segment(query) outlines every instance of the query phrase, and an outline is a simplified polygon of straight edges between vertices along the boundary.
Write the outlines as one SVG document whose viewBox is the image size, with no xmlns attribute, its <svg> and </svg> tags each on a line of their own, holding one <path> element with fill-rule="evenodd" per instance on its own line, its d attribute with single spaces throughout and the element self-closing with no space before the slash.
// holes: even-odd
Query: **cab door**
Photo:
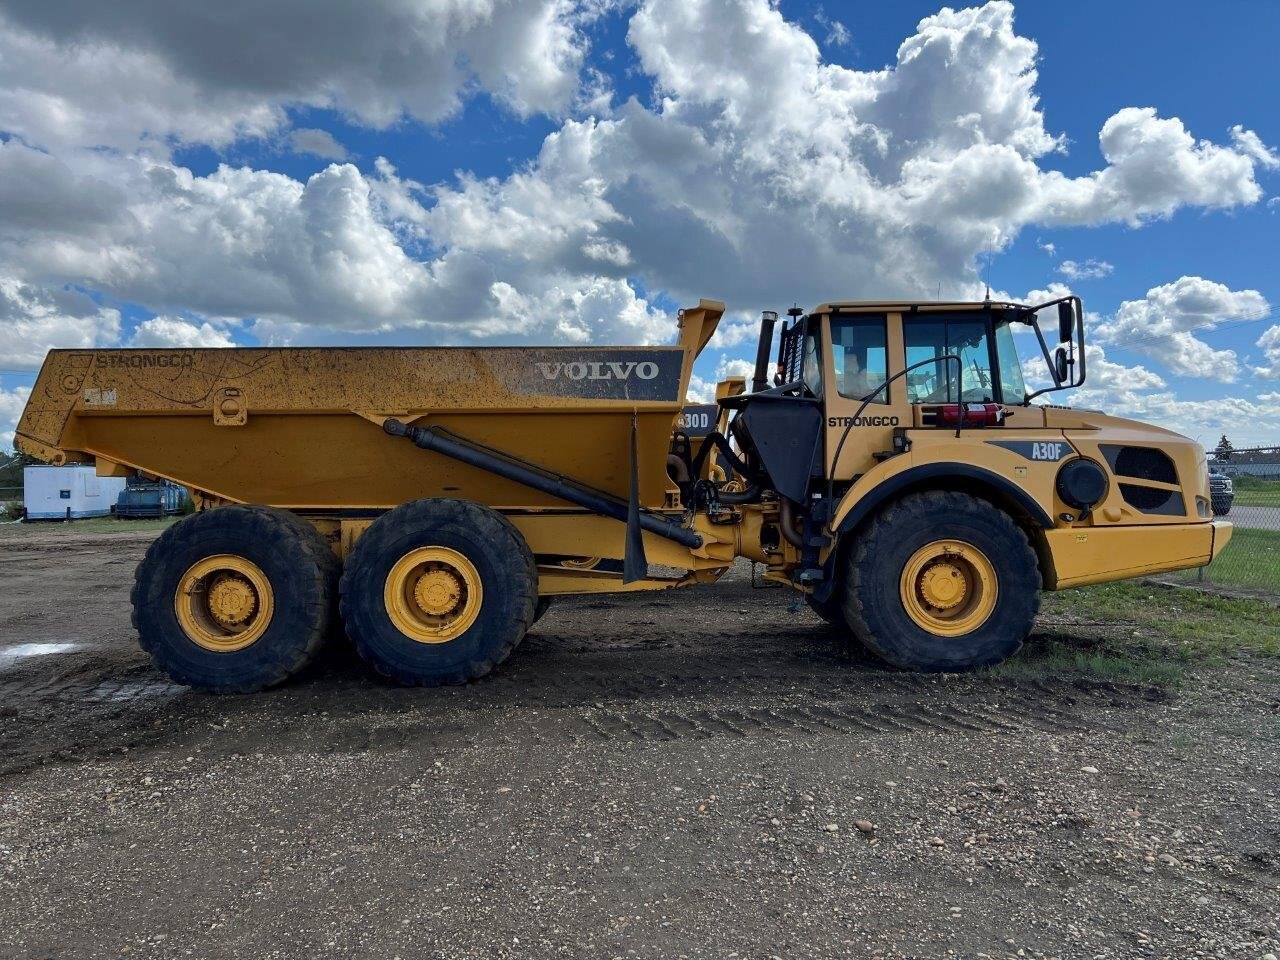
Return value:
<svg viewBox="0 0 1280 960">
<path fill-rule="evenodd" d="M 822 356 L 812 358 L 813 371 L 821 370 L 822 385 L 810 384 L 809 389 L 825 399 L 825 475 L 846 480 L 869 471 L 877 462 L 875 454 L 891 452 L 895 428 L 912 426 L 907 386 L 902 378 L 885 383 L 905 365 L 900 312 L 837 310 L 825 316 L 821 325 Z M 806 384 L 809 380 L 810 360 L 806 354 Z"/>
</svg>

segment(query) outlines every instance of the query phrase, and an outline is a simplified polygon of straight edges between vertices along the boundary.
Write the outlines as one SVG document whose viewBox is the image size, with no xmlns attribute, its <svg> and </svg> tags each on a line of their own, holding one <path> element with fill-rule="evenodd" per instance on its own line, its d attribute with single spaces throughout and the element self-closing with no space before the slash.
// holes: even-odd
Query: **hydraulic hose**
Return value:
<svg viewBox="0 0 1280 960">
<path fill-rule="evenodd" d="M 511 455 L 480 448 L 464 439 L 444 436 L 438 429 L 410 427 L 392 417 L 384 422 L 384 431 L 390 435 L 409 438 L 419 448 L 434 452 L 566 501 L 589 511 L 624 523 L 628 522 L 628 505 L 626 501 L 588 487 L 574 480 L 521 461 Z M 639 524 L 643 530 L 695 549 L 703 545 L 702 537 L 694 531 L 650 513 L 640 512 Z"/>
</svg>

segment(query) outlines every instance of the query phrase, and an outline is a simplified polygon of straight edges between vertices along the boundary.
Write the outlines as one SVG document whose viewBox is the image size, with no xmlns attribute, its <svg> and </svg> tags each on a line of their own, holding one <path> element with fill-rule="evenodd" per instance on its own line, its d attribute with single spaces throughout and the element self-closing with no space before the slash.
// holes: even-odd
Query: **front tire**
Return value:
<svg viewBox="0 0 1280 960">
<path fill-rule="evenodd" d="M 339 561 L 315 527 L 287 511 L 260 505 L 233 505 L 204 511 L 177 522 L 152 543 L 136 571 L 132 594 L 133 620 L 142 647 L 174 681 L 201 690 L 220 693 L 253 693 L 281 683 L 312 661 L 328 634 L 335 607 Z"/>
<path fill-rule="evenodd" d="M 485 675 L 510 654 L 533 621 L 537 596 L 536 560 L 516 528 L 496 511 L 474 502 L 443 498 L 412 501 L 383 514 L 362 535 L 348 558 L 341 584 L 341 609 L 348 633 L 361 656 L 380 674 L 405 685 L 459 684 Z"/>
<path fill-rule="evenodd" d="M 805 599 L 810 609 L 830 626 L 847 631 L 849 627 L 844 615 L 842 591 L 838 585 L 826 601 L 819 601 L 811 594 L 806 594 Z"/>
<path fill-rule="evenodd" d="M 847 562 L 844 613 L 856 639 L 891 665 L 922 672 L 959 671 L 995 665 L 1016 653 L 1031 630 L 1039 607 L 1041 580 L 1036 556 L 1023 532 L 1007 514 L 983 500 L 955 492 L 932 491 L 905 496 L 877 514 L 855 544 Z"/>
</svg>

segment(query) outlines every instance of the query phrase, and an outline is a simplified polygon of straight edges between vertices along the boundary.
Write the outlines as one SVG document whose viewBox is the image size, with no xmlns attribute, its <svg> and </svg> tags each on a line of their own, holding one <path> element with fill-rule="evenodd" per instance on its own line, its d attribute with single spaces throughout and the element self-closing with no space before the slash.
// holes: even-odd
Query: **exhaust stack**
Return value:
<svg viewBox="0 0 1280 960">
<path fill-rule="evenodd" d="M 760 335 L 751 392 L 759 392 L 769 387 L 768 368 L 774 331 L 778 316 L 776 311 L 767 310 L 762 312 Z"/>
</svg>

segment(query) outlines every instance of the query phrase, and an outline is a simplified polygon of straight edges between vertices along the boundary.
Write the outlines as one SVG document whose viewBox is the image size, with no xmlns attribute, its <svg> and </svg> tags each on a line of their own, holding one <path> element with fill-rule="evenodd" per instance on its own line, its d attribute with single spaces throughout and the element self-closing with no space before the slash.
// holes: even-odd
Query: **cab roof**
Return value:
<svg viewBox="0 0 1280 960">
<path fill-rule="evenodd" d="M 935 310 L 977 310 L 1000 309 L 1027 309 L 1024 305 L 1006 301 L 961 301 L 939 300 L 935 301 L 883 300 L 846 300 L 826 302 L 809 311 L 814 314 L 828 313 L 836 311 L 880 310 L 884 311 Z"/>
</svg>

